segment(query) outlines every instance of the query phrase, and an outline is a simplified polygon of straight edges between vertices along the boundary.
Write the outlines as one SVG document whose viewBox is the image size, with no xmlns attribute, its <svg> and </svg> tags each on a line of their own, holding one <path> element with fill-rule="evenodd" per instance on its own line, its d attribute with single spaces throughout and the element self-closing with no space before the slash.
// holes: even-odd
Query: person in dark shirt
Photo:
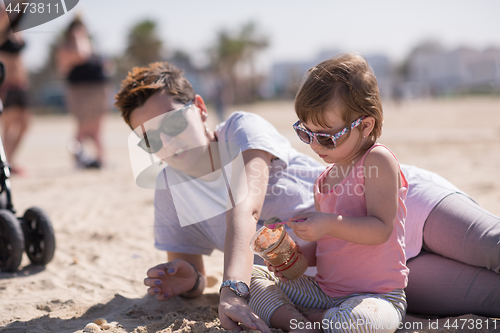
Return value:
<svg viewBox="0 0 500 333">
<path fill-rule="evenodd" d="M 97 55 L 90 39 L 86 28 L 81 18 L 75 17 L 66 30 L 62 44 L 58 48 L 56 55 L 59 73 L 66 79 L 67 85 L 66 95 L 68 110 L 77 120 L 77 132 L 74 142 L 70 145 L 70 149 L 75 155 L 78 168 L 100 168 L 104 162 L 104 149 L 101 138 L 101 129 L 104 116 L 108 110 L 107 87 L 107 79 L 102 58 Z M 95 145 L 95 158 L 88 158 L 83 151 L 83 142 L 88 139 Z"/>
<path fill-rule="evenodd" d="M 15 156 L 21 142 L 27 130 L 31 115 L 29 111 L 28 90 L 29 82 L 28 73 L 23 62 L 21 53 L 25 47 L 25 43 L 20 32 L 15 33 L 11 30 L 21 21 L 22 13 L 18 15 L 10 22 L 4 4 L 0 2 L 0 61 L 5 65 L 5 79 L 0 89 L 0 97 L 3 103 L 4 111 L 1 117 L 2 129 L 2 138 L 6 156 L 12 174 L 23 174 L 24 170 L 15 164 Z"/>
</svg>

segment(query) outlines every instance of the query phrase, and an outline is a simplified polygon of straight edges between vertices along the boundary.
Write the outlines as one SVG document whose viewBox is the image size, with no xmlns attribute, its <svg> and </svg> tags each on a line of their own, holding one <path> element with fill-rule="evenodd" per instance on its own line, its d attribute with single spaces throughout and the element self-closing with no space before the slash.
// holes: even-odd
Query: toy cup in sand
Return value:
<svg viewBox="0 0 500 333">
<path fill-rule="evenodd" d="M 307 270 L 308 266 L 307 260 L 305 258 L 299 251 L 295 243 L 286 231 L 282 224 L 274 229 L 270 229 L 265 226 L 259 229 L 253 237 L 250 244 L 251 251 L 264 259 L 274 266 L 286 279 L 291 280 L 298 278 Z"/>
</svg>

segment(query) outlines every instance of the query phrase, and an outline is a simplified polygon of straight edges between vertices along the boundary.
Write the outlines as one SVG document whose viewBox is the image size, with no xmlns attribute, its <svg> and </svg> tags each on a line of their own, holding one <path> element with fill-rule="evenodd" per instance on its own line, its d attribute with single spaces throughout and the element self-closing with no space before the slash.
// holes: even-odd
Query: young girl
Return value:
<svg viewBox="0 0 500 333">
<path fill-rule="evenodd" d="M 310 330 L 367 332 L 394 332 L 404 319 L 406 307 L 404 289 L 407 284 L 408 271 L 404 251 L 405 199 L 408 185 L 395 157 L 387 147 L 376 143 L 376 139 L 380 136 L 383 119 L 380 97 L 375 77 L 366 60 L 357 54 L 341 54 L 318 65 L 310 70 L 295 99 L 295 107 L 299 120 L 294 127 L 300 139 L 306 143 L 326 162 L 331 164 L 316 180 L 314 193 L 317 212 L 304 213 L 291 218 L 288 224 L 299 238 L 309 242 L 300 249 L 308 260 L 309 266 L 317 266 L 318 272 L 314 278 L 305 275 L 295 281 L 284 281 L 274 267 L 255 267 L 252 277 L 250 307 L 266 322 L 274 327 L 289 331 Z M 303 316 L 294 305 L 314 310 Z M 274 277 L 269 271 L 276 272 Z"/>
</svg>

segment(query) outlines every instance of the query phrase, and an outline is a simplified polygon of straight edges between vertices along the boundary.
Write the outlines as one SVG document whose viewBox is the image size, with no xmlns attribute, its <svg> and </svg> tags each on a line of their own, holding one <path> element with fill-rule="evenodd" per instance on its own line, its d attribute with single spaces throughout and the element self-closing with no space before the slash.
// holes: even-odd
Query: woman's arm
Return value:
<svg viewBox="0 0 500 333">
<path fill-rule="evenodd" d="M 10 23 L 7 12 L 6 13 L 5 7 L 3 2 L 0 2 L 0 45 L 4 43 L 7 39 L 10 32 Z"/>
<path fill-rule="evenodd" d="M 67 45 L 63 44 L 58 49 L 56 53 L 56 61 L 58 73 L 63 77 L 68 76 L 70 72 L 75 66 L 83 64 L 88 59 L 89 55 L 85 54 L 81 54 L 75 50 L 68 48 Z"/>
<path fill-rule="evenodd" d="M 74 39 L 71 43 L 67 41 L 63 42 L 59 47 L 56 53 L 57 67 L 59 73 L 62 77 L 66 77 L 74 67 L 85 63 L 91 56 L 93 51 L 92 49 L 92 45 L 88 37 L 80 33 L 75 35 L 74 34 Z"/>
<path fill-rule="evenodd" d="M 289 226 L 292 227 L 297 236 L 307 241 L 316 241 L 324 235 L 328 235 L 358 244 L 373 245 L 381 244 L 388 240 L 393 229 L 398 207 L 398 191 L 401 185 L 398 163 L 389 151 L 381 147 L 380 149 L 374 148 L 366 157 L 364 166 L 365 170 L 365 186 L 364 190 L 367 209 L 367 217 L 346 217 L 341 215 L 324 213 L 306 213 L 295 216 L 290 220 L 307 219 L 307 222 L 289 222 Z"/>
<path fill-rule="evenodd" d="M 234 280 L 243 281 L 250 286 L 250 279 L 253 266 L 253 260 L 254 256 L 249 249 L 250 240 L 256 231 L 256 225 L 259 219 L 267 190 L 269 175 L 269 168 L 272 156 L 270 153 L 260 150 L 247 150 L 242 153 L 244 166 L 239 174 L 233 167 L 231 184 L 236 186 L 231 186 L 233 192 L 240 190 L 237 184 L 243 184 L 245 177 L 248 193 L 242 202 L 226 212 L 226 221 L 227 227 L 224 252 L 224 275 L 223 280 Z M 263 331 L 270 331 L 266 324 L 253 313 L 247 304 L 247 300 L 238 296 L 228 288 L 222 288 L 219 306 L 219 316 L 222 326 L 227 329 L 242 329 L 236 324 L 241 323 L 247 327 Z"/>
</svg>

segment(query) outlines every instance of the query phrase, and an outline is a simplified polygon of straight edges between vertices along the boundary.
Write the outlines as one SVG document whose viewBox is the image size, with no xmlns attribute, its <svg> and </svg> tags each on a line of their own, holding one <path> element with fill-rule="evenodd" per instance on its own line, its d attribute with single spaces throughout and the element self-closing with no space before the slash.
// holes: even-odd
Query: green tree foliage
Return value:
<svg viewBox="0 0 500 333">
<path fill-rule="evenodd" d="M 239 100 L 241 95 L 250 95 L 251 100 L 255 98 L 257 88 L 255 78 L 255 60 L 257 53 L 267 48 L 269 44 L 267 37 L 258 33 L 257 25 L 252 21 L 243 25 L 238 31 L 232 32 L 224 29 L 219 32 L 214 46 L 209 49 L 209 53 L 211 61 L 211 66 L 218 74 L 220 78 L 226 82 L 225 86 L 233 89 L 233 99 Z M 238 91 L 242 79 L 238 72 L 239 66 L 247 66 L 250 74 L 249 83 L 249 91 L 245 92 Z"/>
<path fill-rule="evenodd" d="M 134 25 L 131 29 L 128 35 L 128 45 L 125 52 L 125 55 L 130 65 L 135 66 L 142 66 L 147 65 L 152 62 L 162 60 L 162 51 L 163 43 L 159 38 L 156 31 L 156 22 L 149 20 L 144 20 Z"/>
<path fill-rule="evenodd" d="M 128 37 L 127 46 L 124 53 L 120 55 L 116 55 L 113 60 L 116 66 L 116 72 L 112 79 L 114 85 L 119 86 L 121 82 L 132 68 L 138 66 L 147 66 L 149 63 L 163 60 L 162 51 L 163 53 L 163 44 L 157 33 L 157 27 L 156 22 L 147 19 L 137 23 L 131 27 L 128 33 Z"/>
</svg>

